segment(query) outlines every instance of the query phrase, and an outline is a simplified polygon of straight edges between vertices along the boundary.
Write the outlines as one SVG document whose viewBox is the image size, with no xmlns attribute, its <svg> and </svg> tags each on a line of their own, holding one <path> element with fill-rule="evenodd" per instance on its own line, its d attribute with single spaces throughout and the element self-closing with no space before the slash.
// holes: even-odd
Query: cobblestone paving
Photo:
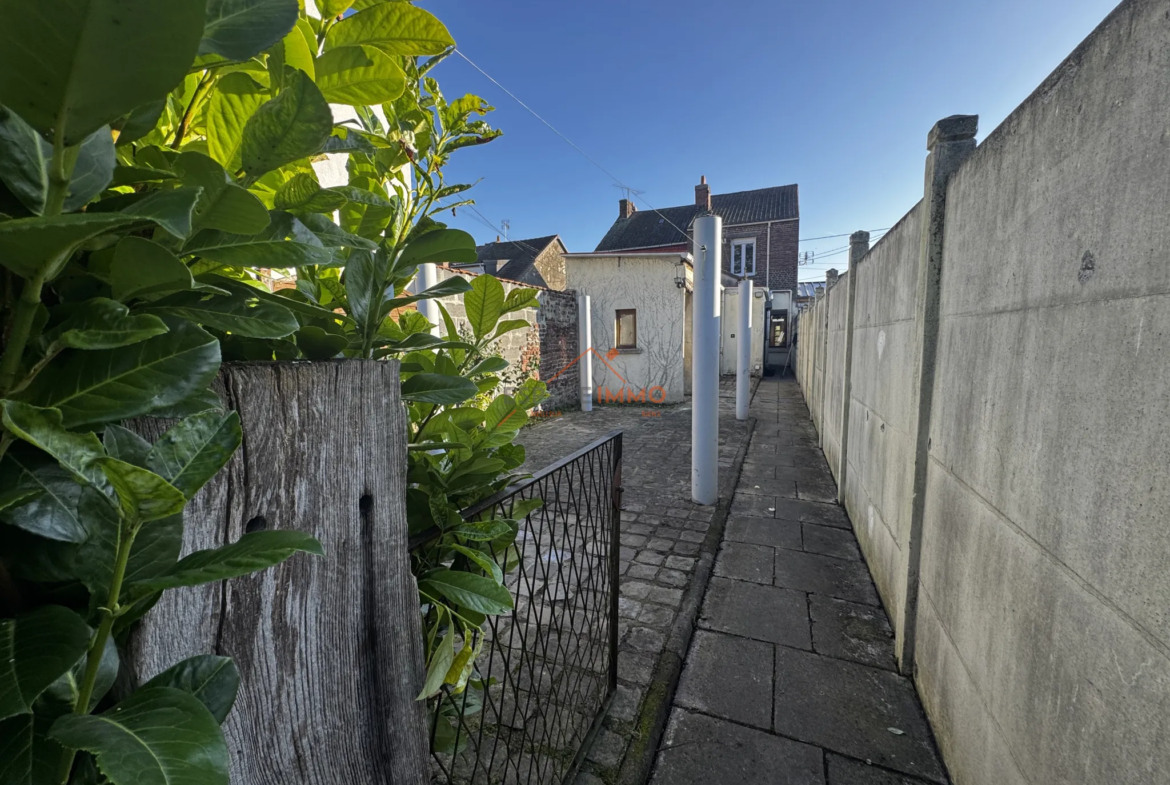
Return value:
<svg viewBox="0 0 1170 785">
<path fill-rule="evenodd" d="M 623 429 L 623 511 L 621 517 L 621 554 L 619 688 L 613 704 L 577 782 L 588 785 L 613 781 L 635 735 L 641 705 L 694 572 L 701 545 L 715 516 L 716 507 L 697 505 L 690 501 L 691 407 L 689 402 L 680 405 L 642 409 L 625 406 L 596 407 L 592 413 L 572 412 L 526 428 L 518 438 L 528 452 L 526 468 L 534 472 L 614 430 Z M 725 380 L 721 387 L 720 414 L 721 497 L 728 498 L 735 487 L 732 471 L 749 438 L 751 423 L 734 420 L 734 383 Z"/>
<path fill-rule="evenodd" d="M 751 411 L 756 423 L 733 500 L 722 543 L 655 766 L 652 785 L 919 785 L 949 782 L 911 681 L 896 673 L 891 630 L 844 512 L 835 504 L 836 490 L 796 383 L 790 380 L 763 380 L 755 394 Z"/>
</svg>

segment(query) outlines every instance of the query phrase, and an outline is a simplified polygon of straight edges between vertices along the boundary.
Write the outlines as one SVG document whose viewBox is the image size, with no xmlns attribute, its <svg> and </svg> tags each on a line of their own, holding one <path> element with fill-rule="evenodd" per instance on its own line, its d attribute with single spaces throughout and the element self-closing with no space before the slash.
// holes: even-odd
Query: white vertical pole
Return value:
<svg viewBox="0 0 1170 785">
<path fill-rule="evenodd" d="M 714 215 L 705 215 L 695 219 L 693 251 L 694 265 L 692 385 L 693 400 L 692 429 L 692 498 L 699 504 L 714 505 L 718 498 L 718 455 L 720 299 L 722 219 Z"/>
<path fill-rule="evenodd" d="M 591 301 L 589 295 L 578 295 L 579 321 L 579 341 L 578 346 L 581 357 L 578 368 L 580 380 L 580 404 L 583 412 L 592 412 L 593 378 L 593 362 L 591 320 Z"/>
<path fill-rule="evenodd" d="M 736 402 L 736 418 L 740 421 L 747 420 L 750 400 L 750 378 L 752 346 L 752 338 L 753 282 L 746 278 L 739 283 L 738 294 L 737 359 Z"/>
<path fill-rule="evenodd" d="M 416 294 L 438 284 L 438 275 L 436 266 L 433 262 L 420 265 L 415 277 L 414 286 Z M 417 302 L 418 311 L 433 324 L 431 333 L 437 336 L 441 335 L 442 316 L 435 301 L 431 300 L 421 300 Z"/>
</svg>

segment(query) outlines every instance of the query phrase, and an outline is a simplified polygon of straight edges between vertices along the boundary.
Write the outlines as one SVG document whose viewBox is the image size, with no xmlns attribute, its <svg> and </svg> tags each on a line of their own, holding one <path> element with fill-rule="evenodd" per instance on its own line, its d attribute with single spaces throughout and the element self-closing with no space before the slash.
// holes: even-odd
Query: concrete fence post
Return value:
<svg viewBox="0 0 1170 785">
<path fill-rule="evenodd" d="M 829 299 L 831 290 L 836 284 L 838 277 L 838 270 L 829 268 L 826 272 L 826 280 L 818 318 L 819 343 L 818 350 L 818 355 L 821 365 L 821 370 L 818 384 L 819 410 L 819 420 L 816 424 L 818 428 L 819 446 L 823 451 L 825 444 L 825 436 L 826 428 L 825 419 L 828 379 L 829 314 Z"/>
<path fill-rule="evenodd" d="M 950 177 L 976 148 L 978 115 L 956 115 L 938 121 L 928 135 L 921 236 L 915 311 L 916 350 L 915 381 L 912 390 L 911 427 L 915 429 L 915 452 L 910 510 L 903 513 L 909 518 L 907 541 L 900 544 L 901 563 L 899 573 L 906 581 L 905 599 L 900 615 L 894 621 L 896 654 L 900 670 L 906 675 L 913 674 L 918 592 L 918 581 L 924 513 L 934 381 L 939 333 L 939 304 L 941 279 L 944 271 L 943 249 L 947 184 Z"/>
<path fill-rule="evenodd" d="M 848 276 L 845 293 L 846 297 L 845 341 L 842 398 L 842 426 L 838 472 L 838 503 L 843 504 L 845 500 L 848 459 L 852 374 L 852 363 L 854 336 L 854 319 L 858 272 L 858 266 L 869 250 L 870 234 L 864 231 L 859 231 L 851 234 L 850 243 Z"/>
<path fill-rule="evenodd" d="M 695 218 L 693 248 L 694 264 L 692 386 L 692 499 L 699 504 L 714 505 L 718 500 L 719 374 L 721 326 L 721 294 L 720 290 L 722 233 L 722 219 L 713 213 Z"/>
</svg>

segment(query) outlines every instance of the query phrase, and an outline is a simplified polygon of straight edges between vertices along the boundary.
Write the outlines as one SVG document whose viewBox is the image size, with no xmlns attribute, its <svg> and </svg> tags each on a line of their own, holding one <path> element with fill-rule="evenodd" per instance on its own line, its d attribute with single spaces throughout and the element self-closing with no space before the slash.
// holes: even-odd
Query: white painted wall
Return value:
<svg viewBox="0 0 1170 785">
<path fill-rule="evenodd" d="M 568 256 L 566 260 L 567 288 L 591 296 L 593 345 L 601 356 L 593 358 L 595 399 L 599 390 L 604 404 L 606 389 L 616 396 L 623 387 L 639 391 L 657 386 L 664 389 L 667 402 L 680 402 L 684 397 L 683 356 L 684 334 L 684 290 L 676 287 L 675 278 L 679 257 L 597 256 Z M 610 360 L 606 355 L 615 343 L 615 311 L 630 308 L 637 310 L 637 350 L 625 350 Z"/>
<path fill-rule="evenodd" d="M 721 329 L 721 350 L 720 375 L 732 375 L 736 374 L 738 337 L 739 292 L 736 287 L 724 287 L 723 294 Z M 763 356 L 766 326 L 764 322 L 766 303 L 763 289 L 755 288 L 752 305 L 751 349 L 751 376 L 761 376 L 762 370 Z"/>
</svg>

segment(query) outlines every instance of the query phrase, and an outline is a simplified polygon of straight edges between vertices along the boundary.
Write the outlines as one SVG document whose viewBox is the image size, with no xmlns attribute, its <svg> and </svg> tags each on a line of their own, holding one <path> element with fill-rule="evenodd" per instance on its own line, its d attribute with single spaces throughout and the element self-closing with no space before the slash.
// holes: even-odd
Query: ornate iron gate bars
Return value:
<svg viewBox="0 0 1170 785">
<path fill-rule="evenodd" d="M 470 687 L 455 695 L 448 686 L 431 703 L 432 782 L 456 785 L 541 785 L 571 782 L 615 692 L 617 684 L 619 527 L 621 494 L 622 431 L 615 431 L 462 513 L 466 521 L 508 516 L 516 500 L 540 498 L 545 504 L 521 520 L 515 548 L 492 554 L 501 567 L 511 566 L 504 579 L 517 604 L 511 615 L 489 617 L 473 646 L 482 646 Z M 427 544 L 437 533 L 412 541 L 412 549 Z"/>
</svg>

